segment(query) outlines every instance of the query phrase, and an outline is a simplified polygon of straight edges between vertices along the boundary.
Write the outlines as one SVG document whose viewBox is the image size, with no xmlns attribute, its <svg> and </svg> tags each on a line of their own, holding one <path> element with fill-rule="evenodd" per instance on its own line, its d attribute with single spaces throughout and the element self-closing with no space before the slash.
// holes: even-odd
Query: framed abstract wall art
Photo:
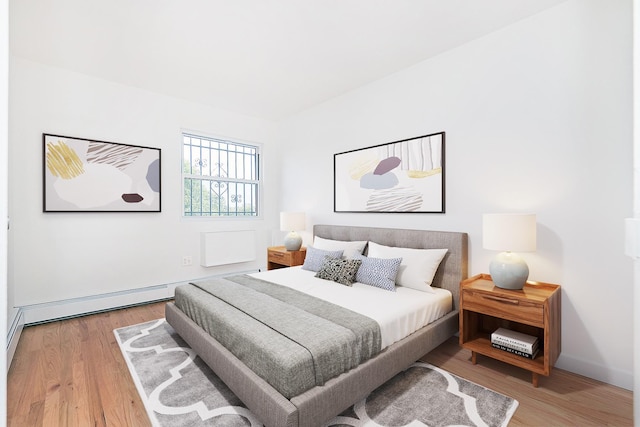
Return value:
<svg viewBox="0 0 640 427">
<path fill-rule="evenodd" d="M 340 153 L 334 154 L 334 212 L 374 212 L 445 213 L 445 132 L 436 133 Z"/>
<path fill-rule="evenodd" d="M 161 212 L 161 149 L 48 134 L 43 134 L 43 212 Z"/>
</svg>

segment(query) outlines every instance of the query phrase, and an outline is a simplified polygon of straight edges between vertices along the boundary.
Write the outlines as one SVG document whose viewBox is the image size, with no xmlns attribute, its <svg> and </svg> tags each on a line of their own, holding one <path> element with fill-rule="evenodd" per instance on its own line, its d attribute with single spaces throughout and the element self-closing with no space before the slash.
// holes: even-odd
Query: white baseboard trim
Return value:
<svg viewBox="0 0 640 427">
<path fill-rule="evenodd" d="M 18 344 L 21 333 L 25 325 L 23 311 L 19 309 L 16 309 L 12 320 L 9 327 L 7 339 L 7 373 L 9 369 Z"/>
<path fill-rule="evenodd" d="M 24 325 L 30 325 L 58 320 L 135 305 L 173 298 L 176 286 L 182 283 L 175 284 L 154 286 L 150 287 L 78 298 L 24 306 L 20 308 L 24 315 Z"/>
<path fill-rule="evenodd" d="M 629 390 L 633 390 L 633 373 L 614 369 L 570 356 L 561 354 L 554 367 L 561 369 L 609 384 Z"/>
</svg>

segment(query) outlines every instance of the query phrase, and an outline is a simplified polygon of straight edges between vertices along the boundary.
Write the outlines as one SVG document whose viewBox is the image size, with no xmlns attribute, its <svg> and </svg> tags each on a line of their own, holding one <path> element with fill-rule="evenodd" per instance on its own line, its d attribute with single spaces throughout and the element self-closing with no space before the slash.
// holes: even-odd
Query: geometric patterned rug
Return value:
<svg viewBox="0 0 640 427">
<path fill-rule="evenodd" d="M 165 427 L 184 426 L 264 427 L 262 423 L 256 418 L 180 337 L 164 319 L 153 321 L 113 330 L 153 426 Z M 418 427 L 423 426 L 507 426 L 518 405 L 516 400 L 465 380 L 430 364 L 418 362 L 396 376 L 349 409 L 324 426 L 365 426 L 369 427 L 402 426 Z"/>
</svg>

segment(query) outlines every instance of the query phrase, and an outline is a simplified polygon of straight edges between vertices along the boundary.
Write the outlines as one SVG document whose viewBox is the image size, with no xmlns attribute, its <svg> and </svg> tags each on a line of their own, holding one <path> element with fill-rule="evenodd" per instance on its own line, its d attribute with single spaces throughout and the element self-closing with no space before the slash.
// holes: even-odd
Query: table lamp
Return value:
<svg viewBox="0 0 640 427">
<path fill-rule="evenodd" d="M 296 231 L 304 230 L 306 226 L 305 212 L 280 212 L 280 230 L 290 232 L 285 236 L 284 244 L 287 251 L 295 251 L 299 250 L 302 244 L 302 238 Z"/>
<path fill-rule="evenodd" d="M 529 274 L 529 269 L 525 261 L 514 252 L 531 252 L 536 250 L 536 214 L 483 214 L 483 249 L 502 251 L 490 262 L 490 274 L 495 285 L 501 288 L 518 290 L 523 288 Z"/>
</svg>

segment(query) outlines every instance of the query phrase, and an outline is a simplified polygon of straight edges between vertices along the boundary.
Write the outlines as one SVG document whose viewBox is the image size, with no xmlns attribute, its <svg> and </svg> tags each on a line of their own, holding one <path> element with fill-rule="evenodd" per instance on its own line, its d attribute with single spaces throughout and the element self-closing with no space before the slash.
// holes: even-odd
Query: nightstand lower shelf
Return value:
<svg viewBox="0 0 640 427">
<path fill-rule="evenodd" d="M 529 359 L 492 347 L 489 336 L 478 338 L 466 342 L 464 347 L 472 351 L 472 356 L 471 360 L 474 365 L 477 363 L 477 354 L 482 355 L 531 371 L 532 375 L 532 386 L 538 387 L 539 374 L 545 375 L 545 369 L 543 351 L 539 352 L 537 356 L 533 359 Z"/>
</svg>

